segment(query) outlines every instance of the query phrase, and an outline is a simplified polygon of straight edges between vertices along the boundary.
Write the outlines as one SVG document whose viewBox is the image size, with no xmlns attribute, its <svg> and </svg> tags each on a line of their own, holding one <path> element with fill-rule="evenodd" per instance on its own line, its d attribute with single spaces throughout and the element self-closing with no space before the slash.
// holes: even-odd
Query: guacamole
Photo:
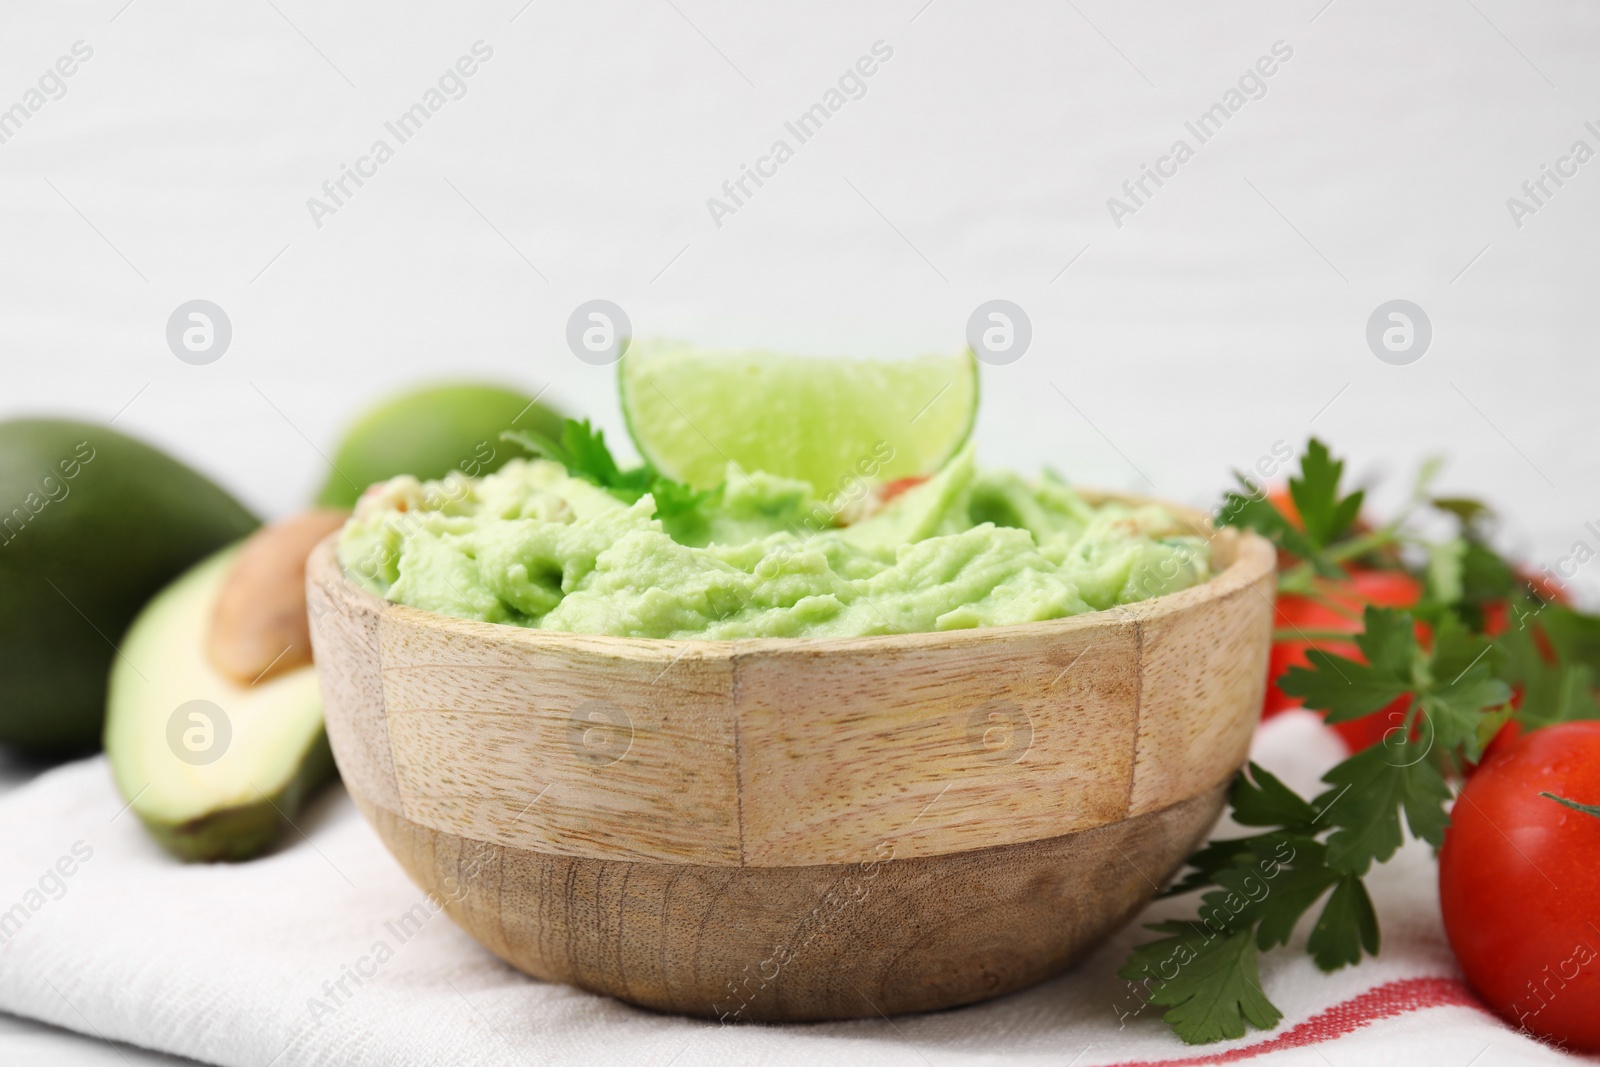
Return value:
<svg viewBox="0 0 1600 1067">
<path fill-rule="evenodd" d="M 1030 481 L 1007 471 L 978 471 L 969 447 L 934 476 L 888 499 L 881 486 L 818 501 L 809 483 L 730 467 L 716 496 L 689 508 L 661 506 L 647 493 L 631 504 L 547 460 L 515 460 L 491 475 L 423 483 L 406 475 L 370 488 L 339 538 L 339 560 L 356 582 L 393 602 L 464 618 L 577 633 L 634 637 L 708 639 L 845 636 L 934 631 L 1037 621 L 1102 610 L 1191 586 L 1210 577 L 1209 545 L 1159 505 L 1089 504 L 1065 483 L 1049 475 Z"/>
</svg>

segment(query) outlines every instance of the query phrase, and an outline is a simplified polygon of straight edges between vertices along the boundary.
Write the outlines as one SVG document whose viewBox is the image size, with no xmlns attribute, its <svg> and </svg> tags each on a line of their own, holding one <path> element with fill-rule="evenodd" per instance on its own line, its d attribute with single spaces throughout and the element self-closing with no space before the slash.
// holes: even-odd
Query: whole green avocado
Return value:
<svg viewBox="0 0 1600 1067">
<path fill-rule="evenodd" d="M 501 441 L 501 433 L 510 430 L 531 430 L 555 439 L 560 434 L 564 419 L 560 413 L 522 392 L 492 384 L 469 382 L 451 382 L 426 385 L 388 398 L 367 410 L 347 431 L 331 461 L 333 469 L 315 502 L 324 507 L 352 508 L 368 485 L 407 473 L 423 480 L 439 479 L 456 470 L 474 477 L 494 471 L 520 452 Z"/>
<path fill-rule="evenodd" d="M 160 450 L 103 425 L 60 419 L 19 419 L 0 422 L 0 743 L 33 755 L 60 757 L 94 749 L 99 745 L 109 669 L 130 621 L 156 592 L 201 558 L 247 535 L 260 521 L 215 483 Z"/>
</svg>

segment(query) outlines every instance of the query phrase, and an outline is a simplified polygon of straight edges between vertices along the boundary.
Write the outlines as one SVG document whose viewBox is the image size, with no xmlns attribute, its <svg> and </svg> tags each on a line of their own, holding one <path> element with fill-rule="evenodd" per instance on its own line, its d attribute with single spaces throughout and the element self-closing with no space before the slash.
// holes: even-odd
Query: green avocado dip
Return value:
<svg viewBox="0 0 1600 1067">
<path fill-rule="evenodd" d="M 360 501 L 337 546 L 342 566 L 361 586 L 396 603 L 468 619 L 585 634 L 654 638 L 836 637 L 935 631 L 1040 621 L 1110 608 L 1196 585 L 1211 576 L 1209 546 L 1168 510 L 1154 505 L 1090 504 L 1052 475 L 1029 481 L 1007 471 L 977 471 L 970 446 L 932 477 L 883 502 L 882 486 L 818 501 L 809 483 L 728 466 L 727 480 L 711 500 L 662 518 L 650 493 L 630 504 L 551 460 L 514 460 L 492 475 L 423 483 L 406 475 L 375 486 Z"/>
</svg>

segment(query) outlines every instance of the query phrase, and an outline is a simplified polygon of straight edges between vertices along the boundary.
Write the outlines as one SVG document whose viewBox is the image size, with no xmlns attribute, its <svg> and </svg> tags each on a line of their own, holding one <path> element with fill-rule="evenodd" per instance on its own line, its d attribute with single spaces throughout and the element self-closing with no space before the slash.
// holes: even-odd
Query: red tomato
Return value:
<svg viewBox="0 0 1600 1067">
<path fill-rule="evenodd" d="M 1355 571 L 1347 580 L 1333 585 L 1325 591 L 1326 598 L 1338 606 L 1291 593 L 1278 596 L 1275 626 L 1281 630 L 1335 630 L 1356 634 L 1362 629 L 1361 610 L 1367 604 L 1390 607 L 1409 607 L 1416 604 L 1422 593 L 1421 583 L 1403 571 Z M 1274 643 L 1269 660 L 1269 681 L 1263 711 L 1264 718 L 1301 704 L 1298 699 L 1281 692 L 1276 682 L 1292 665 L 1310 666 L 1306 653 L 1313 648 L 1358 660 L 1362 658 L 1356 644 L 1339 642 L 1287 640 Z M 1403 697 L 1370 716 L 1333 726 L 1353 752 L 1380 741 L 1386 732 L 1402 723 L 1409 698 Z"/>
<path fill-rule="evenodd" d="M 1456 803 L 1439 861 L 1440 898 L 1446 934 L 1470 984 L 1493 1010 L 1511 1024 L 1579 1051 L 1600 1051 L 1600 819 L 1538 795 L 1546 791 L 1584 804 L 1600 805 L 1600 721 L 1561 724 L 1532 732 L 1481 768 L 1466 784 Z"/>
<path fill-rule="evenodd" d="M 1519 722 L 1509 721 L 1501 726 L 1494 736 L 1484 748 L 1479 763 L 1466 769 L 1468 774 L 1475 774 L 1477 769 L 1512 748 L 1522 736 L 1522 728 Z M 1520 692 L 1513 695 L 1513 704 L 1519 704 Z"/>
</svg>

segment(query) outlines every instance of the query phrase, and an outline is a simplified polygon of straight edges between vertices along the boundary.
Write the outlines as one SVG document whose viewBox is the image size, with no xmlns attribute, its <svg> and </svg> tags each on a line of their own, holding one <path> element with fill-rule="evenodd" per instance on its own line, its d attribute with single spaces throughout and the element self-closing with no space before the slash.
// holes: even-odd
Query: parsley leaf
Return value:
<svg viewBox="0 0 1600 1067">
<path fill-rule="evenodd" d="M 1545 604 L 1538 612 L 1538 625 L 1548 638 L 1558 658 L 1562 661 L 1585 664 L 1600 673 L 1600 616 L 1582 613 L 1554 604 Z"/>
<path fill-rule="evenodd" d="M 686 484 L 658 477 L 651 484 L 650 490 L 655 501 L 658 516 L 664 519 L 682 517 L 698 509 L 722 495 L 722 487 L 709 490 L 697 490 Z"/>
<path fill-rule="evenodd" d="M 1243 826 L 1280 826 L 1288 828 L 1308 828 L 1317 818 L 1318 812 L 1311 804 L 1297 795 L 1275 776 L 1252 762 L 1248 766 L 1248 775 L 1240 774 L 1231 790 L 1230 800 L 1233 820 Z"/>
<path fill-rule="evenodd" d="M 1246 1024 L 1263 1029 L 1274 1027 L 1283 1016 L 1261 991 L 1256 942 L 1248 929 L 1229 933 L 1205 932 L 1186 922 L 1172 921 L 1153 925 L 1149 928 L 1169 936 L 1136 948 L 1118 975 L 1133 981 L 1154 978 L 1151 1003 L 1171 1008 L 1162 1016 L 1186 1043 L 1196 1044 L 1240 1037 L 1246 1033 Z"/>
<path fill-rule="evenodd" d="M 1517 586 L 1519 580 L 1513 568 L 1495 551 L 1476 537 L 1469 537 L 1465 542 L 1462 560 L 1462 598 L 1465 603 L 1480 610 L 1484 605 L 1510 596 Z"/>
<path fill-rule="evenodd" d="M 1324 443 L 1312 437 L 1301 457 L 1299 475 L 1289 478 L 1289 494 L 1299 521 L 1290 520 L 1245 474 L 1236 475 L 1244 492 L 1229 492 L 1216 521 L 1221 524 L 1254 530 L 1271 540 L 1281 550 L 1306 562 L 1316 573 L 1328 579 L 1343 577 L 1343 571 L 1327 551 L 1351 532 L 1364 499 L 1364 490 L 1341 496 L 1339 485 L 1345 464 L 1332 458 Z"/>
<path fill-rule="evenodd" d="M 1494 518 L 1494 511 L 1486 504 L 1472 497 L 1433 497 L 1430 502 L 1433 507 L 1452 515 L 1469 531 L 1475 531 L 1481 524 Z"/>
<path fill-rule="evenodd" d="M 1270 883 L 1267 897 L 1262 902 L 1257 938 L 1257 946 L 1264 950 L 1287 944 L 1300 918 L 1339 880 L 1340 876 L 1322 863 L 1315 862 L 1285 870 Z"/>
<path fill-rule="evenodd" d="M 1360 877 L 1348 875 L 1340 878 L 1308 938 L 1307 948 L 1319 968 L 1325 972 L 1360 962 L 1363 948 L 1369 954 L 1376 955 L 1379 949 L 1380 937 L 1377 918 L 1369 895 Z"/>
<path fill-rule="evenodd" d="M 1259 490 L 1241 475 L 1239 479 L 1246 493 L 1229 492 L 1226 496 L 1224 505 L 1218 515 L 1218 524 L 1253 530 L 1261 534 L 1284 551 L 1303 559 L 1319 559 L 1318 548 L 1269 500 Z M 1331 569 L 1323 573 L 1329 577 L 1336 576 L 1336 569 Z"/>
<path fill-rule="evenodd" d="M 1307 707 L 1324 711 L 1327 722 L 1334 723 L 1362 717 L 1382 709 L 1410 690 L 1411 681 L 1354 660 L 1313 649 L 1306 654 L 1312 669 L 1295 666 L 1278 682 L 1279 687 L 1285 694 L 1301 698 Z"/>
<path fill-rule="evenodd" d="M 1373 861 L 1386 862 L 1402 844 L 1401 812 L 1414 835 L 1438 847 L 1449 819 L 1443 806 L 1451 797 L 1450 790 L 1429 756 L 1428 743 L 1400 737 L 1358 752 L 1330 770 L 1322 780 L 1332 787 L 1317 803 L 1335 829 L 1327 841 L 1327 862 L 1332 868 L 1349 875 L 1364 875 Z"/>
<path fill-rule="evenodd" d="M 1365 492 L 1361 489 L 1342 497 L 1338 493 L 1344 464 L 1342 460 L 1334 460 L 1322 442 L 1312 437 L 1302 457 L 1300 476 L 1289 479 L 1290 494 L 1301 517 L 1307 537 L 1319 547 L 1326 547 L 1345 534 L 1356 520 Z"/>
<path fill-rule="evenodd" d="M 1256 953 L 1287 944 L 1300 920 L 1324 897 L 1328 897 L 1306 945 L 1321 969 L 1329 970 L 1358 961 L 1363 953 L 1378 950 L 1377 918 L 1358 874 L 1331 864 L 1330 849 L 1315 836 L 1336 824 L 1317 825 L 1346 794 L 1340 790 L 1308 803 L 1267 771 L 1253 764 L 1236 781 L 1231 792 L 1235 821 L 1287 828 L 1250 837 L 1214 842 L 1189 859 L 1190 873 L 1174 892 L 1213 886 L 1202 895 L 1196 920 L 1160 922 L 1148 928 L 1167 936 L 1136 948 L 1119 974 L 1125 978 L 1158 981 L 1149 1002 L 1171 1007 L 1164 1018 L 1186 1042 L 1197 1043 L 1242 1036 L 1246 1025 L 1274 1026 L 1280 1016 L 1260 988 Z"/>
<path fill-rule="evenodd" d="M 520 445 L 532 453 L 561 463 L 572 476 L 581 478 L 608 490 L 630 503 L 642 496 L 657 477 L 656 472 L 647 464 L 624 471 L 620 469 L 604 440 L 604 431 L 593 428 L 587 419 L 580 421 L 567 419 L 557 441 L 535 432 L 524 430 L 507 431 L 501 435 L 503 439 Z"/>
<path fill-rule="evenodd" d="M 1306 656 L 1311 668 L 1293 666 L 1278 683 L 1284 693 L 1302 698 L 1308 707 L 1323 711 L 1328 722 L 1337 723 L 1363 717 L 1386 707 L 1409 692 L 1422 713 L 1419 728 L 1446 749 L 1464 748 L 1468 759 L 1478 756 L 1478 737 L 1482 711 L 1505 704 L 1512 694 L 1508 684 L 1494 676 L 1494 664 L 1488 660 L 1489 642 L 1466 632 L 1459 621 L 1447 614 L 1435 624 L 1432 651 L 1424 654 L 1416 639 L 1410 613 L 1368 606 L 1364 613 L 1364 631 L 1355 639 L 1366 663 L 1312 649 Z"/>
<path fill-rule="evenodd" d="M 1288 488 L 1293 505 L 1277 506 L 1250 478 L 1239 476 L 1242 491 L 1228 493 L 1216 522 L 1257 531 L 1291 559 L 1278 588 L 1338 610 L 1349 600 L 1329 592 L 1357 590 L 1374 567 L 1422 579 L 1423 598 L 1409 611 L 1367 606 L 1354 642 L 1360 654 L 1341 657 L 1316 648 L 1275 680 L 1278 688 L 1338 724 L 1390 708 L 1394 724 L 1378 743 L 1357 752 L 1324 775 L 1325 791 L 1308 801 L 1254 763 L 1236 778 L 1230 794 L 1233 821 L 1262 832 L 1210 842 L 1190 856 L 1183 876 L 1164 896 L 1200 892 L 1196 919 L 1154 924 L 1160 939 L 1136 948 L 1120 975 L 1157 984 L 1151 1001 L 1171 1008 L 1164 1017 L 1188 1043 L 1243 1036 L 1247 1026 L 1274 1026 L 1281 1016 L 1259 987 L 1258 953 L 1288 944 L 1302 921 L 1322 901 L 1304 947 L 1323 971 L 1355 964 L 1381 946 L 1378 919 L 1362 877 L 1398 852 L 1407 834 L 1441 847 L 1452 791 L 1445 777 L 1479 756 L 1485 743 L 1511 719 L 1531 728 L 1574 719 L 1600 719 L 1600 618 L 1567 608 L 1490 547 L 1494 513 L 1476 500 L 1427 494 L 1438 464 L 1426 465 L 1406 510 L 1390 524 L 1370 530 L 1355 528 L 1364 494 L 1338 489 L 1345 467 L 1313 438 Z M 1423 504 L 1454 520 L 1456 537 L 1434 544 L 1406 531 L 1406 517 Z M 1600 807 L 1545 793 L 1548 799 L 1600 819 Z M 1321 630 L 1303 641 L 1345 641 L 1343 635 Z"/>
<path fill-rule="evenodd" d="M 1509 613 L 1516 621 L 1494 641 L 1493 656 L 1496 673 L 1510 685 L 1522 690 L 1522 701 L 1512 717 L 1530 729 L 1570 721 L 1600 719 L 1600 702 L 1596 696 L 1597 673 L 1595 664 L 1584 658 L 1591 654 L 1590 639 L 1594 618 L 1551 603 L 1532 608 L 1527 600 L 1514 602 Z"/>
<path fill-rule="evenodd" d="M 593 428 L 588 420 L 579 421 L 568 419 L 563 426 L 558 441 L 528 430 L 505 431 L 501 438 L 519 445 L 532 454 L 560 462 L 572 476 L 584 479 L 610 492 L 626 503 L 633 503 L 648 492 L 656 504 L 655 515 L 678 541 L 688 543 L 704 534 L 706 506 L 721 498 L 722 488 L 703 490 L 663 477 L 649 463 L 625 470 L 619 467 L 605 442 L 603 431 Z"/>
<path fill-rule="evenodd" d="M 1377 608 L 1369 605 L 1363 613 L 1363 632 L 1355 638 L 1356 644 L 1367 661 L 1375 670 L 1402 681 L 1414 679 L 1417 660 L 1417 646 L 1412 618 L 1409 614 L 1397 610 Z"/>
<path fill-rule="evenodd" d="M 1419 655 L 1410 614 L 1368 605 L 1363 616 L 1364 630 L 1355 640 L 1367 663 L 1313 649 L 1306 653 L 1310 668 L 1294 666 L 1277 683 L 1283 693 L 1302 698 L 1307 707 L 1324 711 L 1330 724 L 1370 715 L 1417 688 L 1417 668 Z"/>
</svg>

